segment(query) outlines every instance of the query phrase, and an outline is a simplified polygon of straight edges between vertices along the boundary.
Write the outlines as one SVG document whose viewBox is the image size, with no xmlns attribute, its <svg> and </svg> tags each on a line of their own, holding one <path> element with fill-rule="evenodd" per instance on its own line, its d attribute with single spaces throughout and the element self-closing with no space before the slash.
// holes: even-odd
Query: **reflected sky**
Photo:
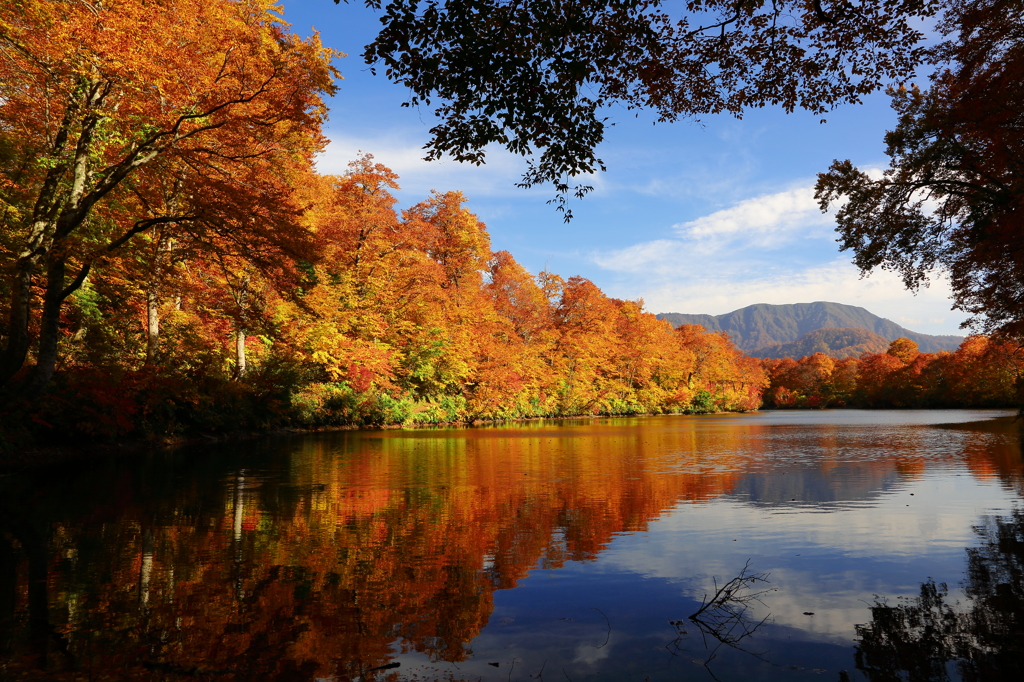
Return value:
<svg viewBox="0 0 1024 682">
<path fill-rule="evenodd" d="M 473 429 L 429 429 L 321 434 L 19 474 L 0 480 L 0 493 L 21 517 L 7 524 L 3 566 L 14 565 L 6 658 L 7 670 L 27 679 L 43 658 L 54 680 L 73 679 L 85 660 L 115 680 L 200 670 L 217 679 L 678 680 L 866 679 L 856 667 L 857 626 L 869 622 L 875 598 L 915 595 L 927 579 L 948 584 L 950 601 L 962 597 L 966 549 L 979 543 L 974 528 L 986 517 L 1007 515 L 1019 506 L 1022 476 L 1019 437 L 1008 411 L 843 411 L 534 422 Z M 758 626 L 748 638 L 725 644 L 686 618 L 749 562 L 750 570 L 768 574 L 768 590 L 744 615 Z M 47 573 L 44 618 L 61 636 L 42 636 L 29 577 L 33 569 Z"/>
</svg>

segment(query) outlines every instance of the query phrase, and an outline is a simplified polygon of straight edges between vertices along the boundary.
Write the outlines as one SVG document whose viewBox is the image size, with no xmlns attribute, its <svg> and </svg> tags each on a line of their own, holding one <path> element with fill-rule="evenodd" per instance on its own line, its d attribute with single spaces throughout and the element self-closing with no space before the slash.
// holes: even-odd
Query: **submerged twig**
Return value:
<svg viewBox="0 0 1024 682">
<path fill-rule="evenodd" d="M 610 640 L 610 636 L 612 629 L 610 621 L 605 613 L 596 607 L 592 607 L 592 610 L 594 610 L 601 614 L 606 620 L 607 628 L 606 640 L 603 644 L 595 647 L 597 649 L 602 648 L 607 645 Z"/>
</svg>

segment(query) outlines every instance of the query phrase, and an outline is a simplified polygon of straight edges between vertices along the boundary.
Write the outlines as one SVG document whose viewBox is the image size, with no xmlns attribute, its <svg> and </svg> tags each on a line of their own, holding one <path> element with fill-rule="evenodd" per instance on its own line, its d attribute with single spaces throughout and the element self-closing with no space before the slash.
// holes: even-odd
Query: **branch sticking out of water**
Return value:
<svg viewBox="0 0 1024 682">
<path fill-rule="evenodd" d="M 715 591 L 710 600 L 706 594 L 699 609 L 687 618 L 698 627 L 704 639 L 705 647 L 712 649 L 711 658 L 716 654 L 718 648 L 723 644 L 760 658 L 763 654 L 750 651 L 740 646 L 740 642 L 750 636 L 770 618 L 770 614 L 759 620 L 755 620 L 747 612 L 755 602 L 765 606 L 761 598 L 775 588 L 760 588 L 769 583 L 768 573 L 750 573 L 750 559 L 738 575 L 719 587 L 715 578 Z M 672 621 L 680 636 L 670 646 L 678 649 L 681 637 L 687 633 L 683 628 L 684 621 Z M 708 634 L 718 643 L 710 647 L 707 638 Z"/>
<path fill-rule="evenodd" d="M 769 584 L 768 573 L 749 573 L 750 561 L 749 558 L 744 567 L 738 575 L 720 587 L 716 584 L 718 579 L 714 578 L 716 591 L 709 601 L 705 594 L 700 608 L 687 618 L 697 624 L 722 621 L 746 621 L 745 612 L 755 602 L 765 605 L 760 598 L 774 589 L 755 589 L 760 583 Z"/>
<path fill-rule="evenodd" d="M 593 647 L 597 649 L 602 648 L 608 644 L 612 630 L 610 623 L 610 621 L 605 613 L 599 609 L 595 607 L 591 608 L 599 613 L 605 618 L 607 626 L 607 633 L 606 638 L 603 644 Z"/>
</svg>

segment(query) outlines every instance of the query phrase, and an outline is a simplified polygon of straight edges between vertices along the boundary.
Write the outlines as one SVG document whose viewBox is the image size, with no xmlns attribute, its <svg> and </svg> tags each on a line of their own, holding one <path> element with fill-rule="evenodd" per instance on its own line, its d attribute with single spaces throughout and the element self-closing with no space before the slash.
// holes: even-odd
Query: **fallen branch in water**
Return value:
<svg viewBox="0 0 1024 682">
<path fill-rule="evenodd" d="M 751 617 L 747 611 L 756 603 L 766 606 L 761 598 L 776 588 L 760 588 L 760 584 L 769 584 L 768 573 L 751 573 L 749 558 L 740 573 L 720 587 L 714 577 L 715 591 L 710 598 L 705 594 L 699 609 L 686 619 L 698 627 L 703 638 L 705 649 L 711 649 L 710 657 L 701 661 L 714 679 L 718 679 L 708 665 L 716 656 L 718 650 L 723 644 L 753 656 L 767 663 L 763 656 L 766 652 L 759 653 L 745 649 L 740 642 L 751 635 L 771 618 L 770 613 L 760 620 Z M 679 643 L 688 632 L 684 629 L 686 621 L 669 621 L 677 630 L 677 638 L 667 646 L 673 654 L 684 649 Z M 710 634 L 715 643 L 710 647 L 707 639 Z"/>
<path fill-rule="evenodd" d="M 755 602 L 765 606 L 761 598 L 768 593 L 774 591 L 774 588 L 754 589 L 760 584 L 769 584 L 768 573 L 749 573 L 750 559 L 737 576 L 719 587 L 714 579 L 716 591 L 709 600 L 705 594 L 699 609 L 687 619 L 699 626 L 703 633 L 710 634 L 720 642 L 732 646 L 750 635 L 770 618 L 770 614 L 759 621 L 755 621 L 748 616 L 747 611 Z"/>
</svg>

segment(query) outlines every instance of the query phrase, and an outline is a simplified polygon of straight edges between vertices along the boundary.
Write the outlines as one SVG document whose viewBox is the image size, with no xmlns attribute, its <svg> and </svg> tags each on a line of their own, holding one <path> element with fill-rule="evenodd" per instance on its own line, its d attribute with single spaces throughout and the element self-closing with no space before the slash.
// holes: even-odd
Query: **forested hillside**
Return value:
<svg viewBox="0 0 1024 682">
<path fill-rule="evenodd" d="M 767 379 L 756 359 L 744 356 L 724 335 L 690 325 L 674 329 L 634 302 L 609 298 L 589 280 L 546 272 L 530 275 L 507 251 L 493 252 L 485 225 L 465 208 L 460 192 L 439 193 L 400 213 L 391 194 L 398 176 L 364 156 L 343 176 L 306 175 L 291 191 L 297 210 L 275 235 L 240 243 L 238 232 L 194 232 L 191 226 L 168 222 L 137 236 L 131 248 L 104 259 L 62 305 L 59 367 L 42 395 L 35 399 L 19 390 L 34 374 L 31 365 L 14 376 L 0 406 L 7 445 L 57 438 L 157 437 L 287 426 L 309 427 L 436 423 L 573 415 L 702 412 L 757 409 Z"/>
<path fill-rule="evenodd" d="M 822 328 L 856 328 L 866 330 L 878 335 L 890 342 L 898 338 L 909 338 L 915 341 L 924 353 L 955 349 L 964 338 L 957 336 L 934 336 L 912 332 L 887 319 L 879 317 L 860 307 L 828 302 L 819 302 L 782 305 L 756 304 L 719 316 L 693 314 L 665 313 L 658 315 L 659 319 L 668 320 L 675 326 L 682 324 L 699 324 L 711 331 L 725 331 L 741 350 L 748 351 L 796 341 L 804 335 Z"/>
<path fill-rule="evenodd" d="M 858 357 L 863 354 L 884 352 L 890 344 L 884 337 L 866 330 L 857 328 L 835 328 L 827 327 L 807 333 L 794 342 L 763 347 L 749 352 L 752 357 L 763 358 L 796 358 L 821 353 L 835 358 Z"/>
</svg>

